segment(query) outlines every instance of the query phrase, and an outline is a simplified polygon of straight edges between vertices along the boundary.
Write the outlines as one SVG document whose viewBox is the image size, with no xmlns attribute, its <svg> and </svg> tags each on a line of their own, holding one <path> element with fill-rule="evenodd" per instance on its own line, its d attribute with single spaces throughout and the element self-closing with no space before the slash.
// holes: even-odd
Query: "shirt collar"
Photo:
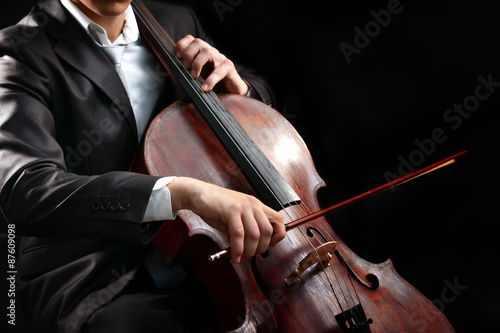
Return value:
<svg viewBox="0 0 500 333">
<path fill-rule="evenodd" d="M 120 35 L 113 43 L 110 41 L 104 28 L 94 22 L 87 16 L 70 0 L 60 0 L 62 4 L 88 32 L 90 36 L 94 39 L 94 41 L 103 46 L 122 45 L 132 43 L 137 41 L 139 37 L 139 31 L 136 19 L 130 4 L 125 11 L 125 21 L 124 26 Z"/>
</svg>

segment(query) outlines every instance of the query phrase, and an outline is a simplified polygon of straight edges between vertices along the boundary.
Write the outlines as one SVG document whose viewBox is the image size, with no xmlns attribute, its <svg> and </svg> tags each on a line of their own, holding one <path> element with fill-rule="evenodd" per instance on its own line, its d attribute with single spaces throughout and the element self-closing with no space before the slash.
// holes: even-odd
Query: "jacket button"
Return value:
<svg viewBox="0 0 500 333">
<path fill-rule="evenodd" d="M 101 203 L 101 209 L 105 211 L 107 211 L 110 207 L 111 205 L 109 201 L 105 201 Z"/>
<path fill-rule="evenodd" d="M 123 211 L 128 211 L 128 210 L 130 207 L 130 203 L 126 202 L 122 202 L 120 205 L 120 210 Z"/>
<path fill-rule="evenodd" d="M 120 203 L 116 201 L 112 201 L 114 202 L 111 202 L 110 208 L 112 211 L 116 211 L 120 209 Z"/>
<path fill-rule="evenodd" d="M 91 202 L 91 209 L 95 211 L 96 211 L 100 209 L 100 203 L 98 201 L 95 201 Z"/>
</svg>

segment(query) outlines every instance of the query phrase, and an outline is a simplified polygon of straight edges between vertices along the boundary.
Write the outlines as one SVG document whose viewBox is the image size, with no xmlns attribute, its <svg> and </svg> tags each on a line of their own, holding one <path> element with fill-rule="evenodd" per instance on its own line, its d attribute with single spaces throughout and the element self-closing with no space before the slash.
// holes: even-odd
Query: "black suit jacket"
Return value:
<svg viewBox="0 0 500 333">
<path fill-rule="evenodd" d="M 79 24 L 57 0 L 44 0 L 36 6 L 18 25 L 0 31 L 0 205 L 9 223 L 15 224 L 16 235 L 23 235 L 18 245 L 17 306 L 23 308 L 32 324 L 30 331 L 76 332 L 83 321 L 98 307 L 108 301 L 126 285 L 145 258 L 150 243 L 162 222 L 141 223 L 152 188 L 158 178 L 127 171 L 140 146 L 133 113 L 126 91 L 111 63 Z M 150 2 L 148 6 L 175 41 L 188 34 L 207 39 L 191 11 L 178 5 Z M 267 103 L 271 100 L 266 85 L 249 70 L 237 66 L 241 74 Z M 155 112 L 175 99 L 172 87 L 167 84 Z"/>
</svg>

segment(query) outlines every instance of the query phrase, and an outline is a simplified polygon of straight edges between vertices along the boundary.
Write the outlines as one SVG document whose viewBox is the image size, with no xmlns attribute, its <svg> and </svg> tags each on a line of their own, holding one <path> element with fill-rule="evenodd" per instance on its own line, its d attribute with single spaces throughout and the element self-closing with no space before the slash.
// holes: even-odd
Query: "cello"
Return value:
<svg viewBox="0 0 500 333">
<path fill-rule="evenodd" d="M 438 309 L 412 286 L 397 274 L 390 260 L 379 264 L 370 263 L 357 256 L 335 233 L 322 214 L 310 214 L 320 209 L 316 197 L 317 190 L 325 185 L 317 173 L 305 143 L 288 121 L 272 108 L 254 99 L 237 95 L 201 91 L 202 79 L 193 79 L 175 55 L 175 45 L 140 0 L 134 0 L 132 5 L 144 37 L 177 84 L 189 97 L 190 103 L 179 101 L 169 106 L 155 117 L 146 134 L 142 154 L 138 159 L 135 169 L 156 176 L 175 175 L 195 178 L 224 187 L 254 195 L 270 207 L 281 212 L 288 226 L 298 220 L 306 221 L 289 229 L 286 238 L 264 254 L 238 265 L 226 260 L 206 260 L 228 255 L 228 242 L 224 234 L 208 226 L 200 217 L 188 210 L 179 211 L 176 220 L 164 224 L 154 240 L 171 265 L 179 263 L 190 266 L 205 286 L 216 306 L 223 332 L 453 332 L 453 328 Z"/>
</svg>

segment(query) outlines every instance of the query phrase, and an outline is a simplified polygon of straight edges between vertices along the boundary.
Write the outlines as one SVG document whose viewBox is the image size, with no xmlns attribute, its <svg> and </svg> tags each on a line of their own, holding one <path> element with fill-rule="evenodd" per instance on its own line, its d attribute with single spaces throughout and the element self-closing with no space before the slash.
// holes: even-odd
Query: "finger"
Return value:
<svg viewBox="0 0 500 333">
<path fill-rule="evenodd" d="M 201 49 L 200 51 L 193 60 L 190 66 L 191 72 L 191 76 L 196 79 L 200 76 L 204 67 L 207 63 L 211 63 L 214 68 L 216 61 L 216 57 L 221 55 L 214 49 Z"/>
<path fill-rule="evenodd" d="M 235 214 L 228 220 L 228 227 L 227 231 L 230 243 L 231 249 L 231 260 L 236 264 L 240 263 L 242 258 L 245 245 L 244 243 L 245 233 L 243 223 L 239 215 Z"/>
<path fill-rule="evenodd" d="M 198 38 L 194 38 L 187 46 L 182 53 L 182 57 L 183 65 L 188 69 L 192 68 L 194 60 L 199 56 L 200 52 L 215 52 L 214 50 L 209 44 Z"/>
<path fill-rule="evenodd" d="M 258 225 L 260 236 L 256 250 L 255 255 L 261 254 L 265 252 L 268 248 L 270 244 L 271 239 L 273 235 L 273 227 L 269 220 L 267 216 L 260 207 L 254 213 L 256 221 Z"/>
<path fill-rule="evenodd" d="M 216 65 L 211 73 L 205 79 L 205 81 L 201 88 L 204 91 L 209 91 L 213 89 L 215 85 L 227 77 L 232 73 L 234 69 L 234 65 L 231 60 L 226 58 L 221 61 Z"/>
<path fill-rule="evenodd" d="M 265 211 L 271 225 L 273 229 L 273 233 L 271 238 L 270 245 L 271 247 L 274 246 L 286 236 L 286 230 L 283 217 L 279 212 L 277 212 L 266 206 Z"/>
<path fill-rule="evenodd" d="M 180 59 L 182 59 L 185 51 L 195 38 L 194 37 L 190 35 L 186 35 L 186 36 L 179 40 L 176 45 L 175 48 L 176 56 Z"/>
<path fill-rule="evenodd" d="M 258 224 L 254 217 L 252 210 L 244 210 L 242 213 L 242 219 L 245 232 L 244 239 L 244 249 L 242 259 L 247 259 L 252 257 L 256 255 L 256 251 L 259 244 L 260 236 L 260 232 Z"/>
</svg>

